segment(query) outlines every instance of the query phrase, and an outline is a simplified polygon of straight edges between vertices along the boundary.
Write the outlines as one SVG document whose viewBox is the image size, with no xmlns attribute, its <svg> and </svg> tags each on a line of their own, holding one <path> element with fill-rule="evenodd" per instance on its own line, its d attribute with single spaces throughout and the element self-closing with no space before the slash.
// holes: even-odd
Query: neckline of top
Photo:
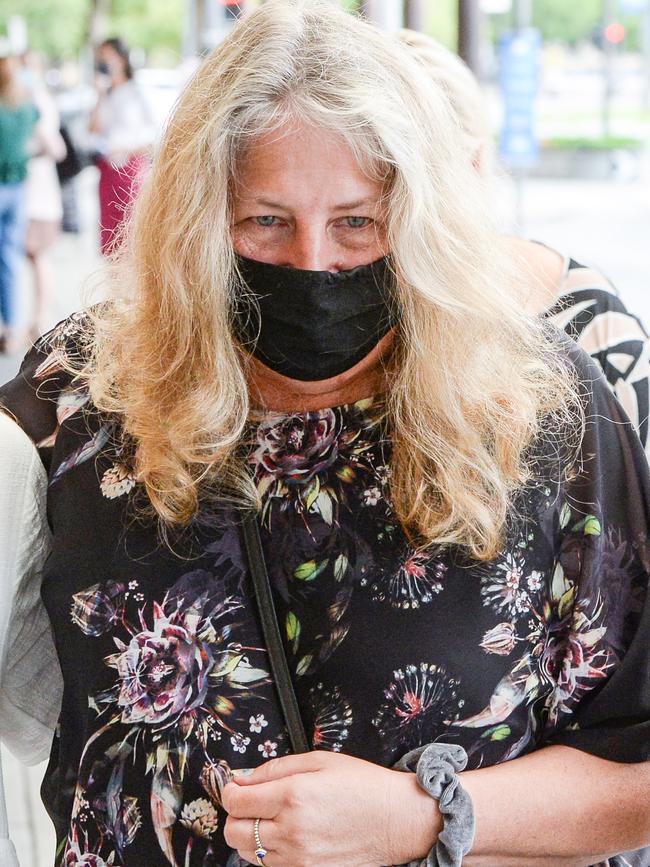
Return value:
<svg viewBox="0 0 650 867">
<path fill-rule="evenodd" d="M 308 412 L 354 404 L 361 400 L 385 393 L 390 372 L 390 363 L 395 345 L 395 330 L 393 329 L 362 359 L 350 369 L 336 376 L 324 380 L 312 381 L 303 381 L 292 379 L 274 371 L 252 356 L 248 357 L 248 385 L 253 407 L 265 413 L 293 413 Z"/>
</svg>

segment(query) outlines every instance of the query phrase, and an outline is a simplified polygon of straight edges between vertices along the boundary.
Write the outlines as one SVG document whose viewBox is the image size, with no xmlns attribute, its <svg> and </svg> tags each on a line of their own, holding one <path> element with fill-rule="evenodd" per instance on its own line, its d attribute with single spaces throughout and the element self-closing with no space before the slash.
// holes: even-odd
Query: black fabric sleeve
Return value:
<svg viewBox="0 0 650 867">
<path fill-rule="evenodd" d="M 21 426 L 37 447 L 45 468 L 49 471 L 54 443 L 66 400 L 71 401 L 75 390 L 74 374 L 68 370 L 70 362 L 80 362 L 87 318 L 86 314 L 80 312 L 64 320 L 37 341 L 27 353 L 16 376 L 0 387 L 0 410 L 6 412 Z"/>
<path fill-rule="evenodd" d="M 607 661 L 601 685 L 587 693 L 574 710 L 568 725 L 548 738 L 548 743 L 564 744 L 613 761 L 638 762 L 650 759 L 650 547 L 648 537 L 650 521 L 650 473 L 643 449 L 633 428 L 594 362 L 577 347 L 571 347 L 570 354 L 588 393 L 586 430 L 582 448 L 581 470 L 567 482 L 567 494 L 572 503 L 593 519 L 584 535 L 584 548 L 571 561 L 579 564 L 579 591 L 574 608 L 574 636 L 583 630 L 579 641 L 569 636 L 566 653 L 572 656 L 571 665 L 581 665 L 580 653 L 597 634 L 584 630 L 584 612 L 580 610 L 580 597 L 597 601 L 592 608 L 597 614 Z"/>
</svg>

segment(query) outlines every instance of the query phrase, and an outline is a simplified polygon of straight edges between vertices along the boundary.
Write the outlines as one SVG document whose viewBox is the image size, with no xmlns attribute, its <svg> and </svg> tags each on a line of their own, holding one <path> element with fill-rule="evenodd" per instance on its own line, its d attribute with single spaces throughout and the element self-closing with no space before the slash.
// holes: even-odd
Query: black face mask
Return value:
<svg viewBox="0 0 650 867">
<path fill-rule="evenodd" d="M 252 354 L 272 369 L 288 377 L 303 381 L 314 381 L 333 377 L 351 368 L 368 354 L 397 322 L 393 286 L 393 278 L 387 258 L 346 271 L 336 272 L 303 270 L 263 263 L 238 256 L 238 264 L 245 283 L 259 304 L 259 318 L 253 306 L 244 301 L 236 313 L 238 337 Z"/>
</svg>

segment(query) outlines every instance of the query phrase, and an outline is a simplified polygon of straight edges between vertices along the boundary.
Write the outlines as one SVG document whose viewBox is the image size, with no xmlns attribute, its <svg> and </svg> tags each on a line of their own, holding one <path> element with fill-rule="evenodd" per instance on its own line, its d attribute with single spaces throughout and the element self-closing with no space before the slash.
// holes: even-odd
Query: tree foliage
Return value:
<svg viewBox="0 0 650 867">
<path fill-rule="evenodd" d="M 89 0 L 22 0 L 18 3 L 14 0 L 0 0 L 0 29 L 6 33 L 8 19 L 19 13 L 27 22 L 30 46 L 52 57 L 72 57 L 77 55 L 84 42 L 87 28 Z"/>
<path fill-rule="evenodd" d="M 20 14 L 27 22 L 30 47 L 42 52 L 53 59 L 75 58 L 86 44 L 90 30 L 90 19 L 97 0 L 21 0 L 17 5 L 16 0 L 0 0 L 0 31 L 6 31 L 7 23 L 12 15 Z M 119 35 L 124 37 L 129 44 L 148 53 L 165 49 L 175 57 L 180 53 L 185 13 L 185 0 L 112 0 L 107 3 L 108 11 L 106 26 L 106 35 Z"/>
<path fill-rule="evenodd" d="M 18 13 L 25 17 L 29 30 L 30 45 L 54 59 L 76 57 L 87 42 L 93 6 L 103 3 L 108 6 L 107 35 L 120 34 L 132 45 L 149 54 L 166 52 L 170 61 L 180 53 L 187 0 L 17 0 L 0 0 L 0 31 L 5 30 L 9 17 Z M 601 23 L 602 0 L 533 0 L 533 24 L 541 30 L 545 40 L 555 40 L 571 44 L 590 38 L 595 26 Z M 455 46 L 457 32 L 458 0 L 427 0 L 427 31 L 451 48 Z M 485 30 L 486 38 L 513 27 L 513 13 L 491 16 Z M 630 35 L 627 47 L 635 48 L 638 44 L 638 17 L 625 20 Z M 357 8 L 360 0 L 340 0 L 347 8 Z"/>
<path fill-rule="evenodd" d="M 540 30 L 545 41 L 555 41 L 572 45 L 591 38 L 595 28 L 603 23 L 603 0 L 548 0 L 533 0 L 533 25 Z M 621 19 L 626 26 L 628 36 L 625 47 L 636 50 L 639 46 L 640 19 L 638 15 L 625 17 Z M 492 16 L 492 21 L 496 34 L 512 28 L 514 23 L 514 13 Z"/>
</svg>

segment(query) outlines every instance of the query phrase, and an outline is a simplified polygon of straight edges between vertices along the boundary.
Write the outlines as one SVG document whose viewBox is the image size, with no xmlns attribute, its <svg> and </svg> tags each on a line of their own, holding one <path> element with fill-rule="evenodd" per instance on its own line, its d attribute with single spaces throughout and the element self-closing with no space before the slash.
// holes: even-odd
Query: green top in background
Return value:
<svg viewBox="0 0 650 867">
<path fill-rule="evenodd" d="M 38 109 L 31 103 L 27 102 L 15 107 L 0 103 L 0 183 L 5 184 L 22 182 L 26 176 L 29 156 L 27 145 L 39 116 Z"/>
</svg>

